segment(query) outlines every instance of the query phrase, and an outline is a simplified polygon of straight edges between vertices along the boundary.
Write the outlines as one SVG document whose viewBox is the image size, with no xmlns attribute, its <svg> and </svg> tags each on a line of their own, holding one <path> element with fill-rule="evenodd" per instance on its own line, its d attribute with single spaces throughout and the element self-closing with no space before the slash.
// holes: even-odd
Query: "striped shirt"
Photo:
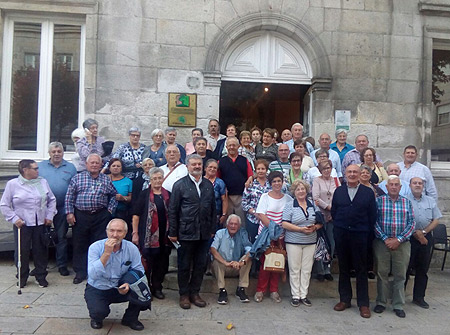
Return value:
<svg viewBox="0 0 450 335">
<path fill-rule="evenodd" d="M 287 203 L 283 212 L 282 221 L 286 221 L 299 227 L 304 227 L 316 224 L 316 209 L 312 203 L 307 199 L 307 209 L 306 211 L 301 207 L 296 199 Z M 299 244 L 306 245 L 315 244 L 317 239 L 317 233 L 307 234 L 286 230 L 285 235 L 285 243 Z"/>
<path fill-rule="evenodd" d="M 375 225 L 375 233 L 376 237 L 385 240 L 388 238 L 396 237 L 401 242 L 408 241 L 415 229 L 415 223 L 413 209 L 410 201 L 406 198 L 399 195 L 397 200 L 393 202 L 389 195 L 384 195 L 377 198 L 376 199 L 378 211 L 377 217 L 377 221 Z"/>
<path fill-rule="evenodd" d="M 276 199 L 269 196 L 269 193 L 266 193 L 261 196 L 255 213 L 264 214 L 270 219 L 279 225 L 281 225 L 283 212 L 285 206 L 287 202 L 292 202 L 292 197 L 286 194 L 280 199 Z M 258 230 L 258 235 L 264 227 L 263 223 L 261 221 Z"/>
</svg>

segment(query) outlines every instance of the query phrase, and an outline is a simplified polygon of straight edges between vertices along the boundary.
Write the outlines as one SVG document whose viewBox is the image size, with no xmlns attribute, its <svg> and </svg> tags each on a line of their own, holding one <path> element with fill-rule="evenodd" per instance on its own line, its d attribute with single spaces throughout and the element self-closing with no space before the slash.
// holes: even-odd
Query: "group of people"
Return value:
<svg viewBox="0 0 450 335">
<path fill-rule="evenodd" d="M 281 302 L 278 287 L 281 275 L 267 264 L 268 250 L 286 250 L 292 306 L 313 305 L 308 298 L 308 288 L 313 271 L 318 281 L 333 280 L 330 262 L 315 256 L 319 236 L 325 241 L 331 257 L 336 254 L 339 262 L 339 303 L 333 308 L 340 312 L 351 306 L 352 293 L 350 277 L 356 275 L 357 303 L 362 317 L 369 318 L 368 278 L 377 276 L 378 290 L 374 311 L 381 314 L 387 306 L 389 272 L 394 276 L 392 304 L 396 316 L 404 317 L 404 288 L 411 272 L 415 273 L 413 302 L 426 309 L 430 306 L 424 301 L 433 231 L 441 215 L 436 205 L 437 191 L 429 169 L 417 161 L 417 150 L 413 145 L 405 148 L 402 162 L 385 167 L 365 135 L 357 135 L 354 147 L 347 142 L 347 132 L 342 129 L 336 130 L 336 141 L 331 144 L 331 135 L 322 133 L 316 150 L 313 138 L 303 138 L 303 127 L 299 122 L 281 132 L 282 143 L 277 141 L 277 131 L 270 128 L 238 131 L 234 125 L 227 126 L 226 136 L 221 134 L 218 120 L 210 120 L 206 136 L 200 128 L 192 129 L 192 142 L 181 145 L 176 142 L 176 128 L 156 129 L 152 132 L 152 144 L 147 146 L 140 142 L 141 131 L 135 127 L 129 129 L 129 141 L 108 152 L 105 139 L 98 135 L 98 123 L 90 118 L 83 123 L 84 135 L 76 139 L 77 166 L 63 159 L 63 145 L 57 141 L 49 144 L 49 159 L 38 163 L 26 159 L 19 162 L 19 177 L 8 182 L 0 204 L 3 215 L 13 224 L 16 239 L 21 235 L 21 250 L 14 255 L 21 257 L 20 287 L 25 287 L 29 276 L 33 274 L 41 287 L 47 287 L 47 246 L 41 237 L 46 226 L 54 225 L 57 232 L 56 260 L 60 275 L 69 276 L 66 231 L 72 226 L 74 285 L 88 279 L 85 295 L 93 328 L 98 329 L 109 312 L 109 303 L 125 301 L 129 287 L 117 283 L 129 268 L 146 271 L 153 297 L 164 300 L 163 281 L 168 269 L 171 250 L 177 248 L 179 303 L 182 309 L 207 306 L 199 294 L 204 274 L 209 264 L 217 280 L 219 305 L 229 302 L 224 280 L 228 276 L 240 276 L 236 295 L 241 302 L 250 302 L 246 293 L 251 273 L 259 279 L 254 301 L 261 303 L 268 289 L 272 301 Z M 136 330 L 144 329 L 138 320 L 139 310 L 131 301 L 121 323 Z M 35 268 L 30 274 L 29 257 L 32 244 Z"/>
</svg>

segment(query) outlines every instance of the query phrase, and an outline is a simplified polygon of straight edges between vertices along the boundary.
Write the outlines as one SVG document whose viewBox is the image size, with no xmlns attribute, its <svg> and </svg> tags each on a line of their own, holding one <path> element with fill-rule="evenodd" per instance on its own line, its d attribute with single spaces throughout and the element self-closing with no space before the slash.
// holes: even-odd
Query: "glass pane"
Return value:
<svg viewBox="0 0 450 335">
<path fill-rule="evenodd" d="M 38 104 L 40 55 L 41 33 L 41 25 L 39 24 L 14 22 L 14 38 L 12 68 L 12 85 L 11 108 L 9 139 L 8 149 L 12 150 L 36 150 L 37 138 L 37 126 Z"/>
<path fill-rule="evenodd" d="M 73 150 L 73 143 L 71 139 L 71 133 L 78 125 L 79 95 L 80 52 L 81 26 L 58 25 L 54 25 L 54 32 L 53 69 L 52 88 L 52 96 L 51 117 L 50 140 L 62 142 L 65 149 Z"/>
<path fill-rule="evenodd" d="M 450 161 L 450 143 L 448 140 L 448 135 L 450 132 L 448 106 L 450 106 L 450 49 L 445 48 L 433 50 L 433 58 L 432 77 L 433 81 L 432 92 L 435 114 L 432 126 L 431 140 L 432 144 L 431 148 L 432 160 L 437 161 Z"/>
</svg>

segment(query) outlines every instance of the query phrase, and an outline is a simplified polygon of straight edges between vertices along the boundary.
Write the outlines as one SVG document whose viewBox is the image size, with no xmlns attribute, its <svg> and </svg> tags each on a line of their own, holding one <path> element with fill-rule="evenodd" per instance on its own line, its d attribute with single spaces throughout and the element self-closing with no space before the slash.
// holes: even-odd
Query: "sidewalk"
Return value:
<svg viewBox="0 0 450 335">
<path fill-rule="evenodd" d="M 449 334 L 448 319 L 450 303 L 450 269 L 442 272 L 438 269 L 431 269 L 426 301 L 432 306 L 429 310 L 422 309 L 410 303 L 411 297 L 407 297 L 405 309 L 407 315 L 405 319 L 397 318 L 389 307 L 382 315 L 373 313 L 371 319 L 364 319 L 360 317 L 354 300 L 352 308 L 343 312 L 333 312 L 333 307 L 337 300 L 329 298 L 311 298 L 313 306 L 293 308 L 289 303 L 289 298 L 285 297 L 281 304 L 273 303 L 268 297 L 259 305 L 252 300 L 249 304 L 242 304 L 229 292 L 229 305 L 221 306 L 216 303 L 217 295 L 209 293 L 201 294 L 209 304 L 203 309 L 194 306 L 189 310 L 182 310 L 178 305 L 178 293 L 173 290 L 165 290 L 167 298 L 162 301 L 158 300 L 154 301 L 152 311 L 141 312 L 141 320 L 147 328 L 142 332 L 136 332 L 119 324 L 127 304 L 116 304 L 111 306 L 111 313 L 104 323 L 104 328 L 100 330 L 90 329 L 88 312 L 83 297 L 85 283 L 78 285 L 72 285 L 73 276 L 61 277 L 57 271 L 56 265 L 51 263 L 48 278 L 49 288 L 40 288 L 31 277 L 26 288 L 22 289 L 22 295 L 17 294 L 15 271 L 12 260 L 4 254 L 0 254 L 0 334 L 156 334 L 186 335 L 193 334 L 268 334 L 272 335 L 309 334 L 377 334 L 383 333 L 398 334 Z M 231 331 L 225 328 L 230 322 L 235 326 Z"/>
</svg>

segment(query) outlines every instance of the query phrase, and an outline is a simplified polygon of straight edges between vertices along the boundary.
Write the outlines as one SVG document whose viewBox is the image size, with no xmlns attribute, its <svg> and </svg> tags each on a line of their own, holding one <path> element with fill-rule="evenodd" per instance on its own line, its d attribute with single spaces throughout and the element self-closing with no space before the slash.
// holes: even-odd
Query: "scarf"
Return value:
<svg viewBox="0 0 450 335">
<path fill-rule="evenodd" d="M 154 249 L 160 247 L 159 236 L 160 238 L 159 226 L 158 213 L 156 205 L 154 201 L 155 196 L 151 188 L 149 194 L 149 199 L 147 220 L 144 243 L 144 248 L 149 248 Z M 166 231 L 168 231 L 169 225 L 168 216 L 169 192 L 162 187 L 161 193 L 163 200 L 166 213 Z"/>
<path fill-rule="evenodd" d="M 24 184 L 36 189 L 38 191 L 41 198 L 41 209 L 42 209 L 46 208 L 47 202 L 47 193 L 44 189 L 41 182 L 43 178 L 39 177 L 35 179 L 31 179 L 29 180 L 25 178 L 21 175 L 19 175 L 18 179 Z"/>
<path fill-rule="evenodd" d="M 299 180 L 303 179 L 303 173 L 300 169 L 300 173 L 298 177 L 299 178 L 295 178 L 294 175 L 292 167 L 289 172 L 289 183 L 292 184 L 296 179 L 300 179 Z"/>
<path fill-rule="evenodd" d="M 142 187 L 142 191 L 148 188 L 150 183 L 149 174 L 148 176 L 145 172 L 144 174 L 143 172 L 142 177 L 144 180 L 143 186 Z"/>
</svg>

